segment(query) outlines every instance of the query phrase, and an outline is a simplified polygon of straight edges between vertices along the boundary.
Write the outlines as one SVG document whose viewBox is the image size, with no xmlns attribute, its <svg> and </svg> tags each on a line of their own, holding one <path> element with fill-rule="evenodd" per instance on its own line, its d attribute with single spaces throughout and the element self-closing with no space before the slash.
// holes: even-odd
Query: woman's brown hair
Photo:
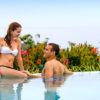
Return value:
<svg viewBox="0 0 100 100">
<path fill-rule="evenodd" d="M 11 47 L 11 32 L 15 30 L 20 27 L 22 27 L 19 23 L 15 22 L 14 22 L 10 24 L 7 31 L 7 34 L 4 39 L 9 47 Z"/>
</svg>

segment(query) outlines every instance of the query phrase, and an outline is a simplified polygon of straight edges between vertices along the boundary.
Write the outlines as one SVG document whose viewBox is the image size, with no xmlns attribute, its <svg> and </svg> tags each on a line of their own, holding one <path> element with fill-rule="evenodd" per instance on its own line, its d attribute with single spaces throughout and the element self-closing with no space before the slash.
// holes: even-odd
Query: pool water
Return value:
<svg viewBox="0 0 100 100">
<path fill-rule="evenodd" d="M 100 72 L 76 72 L 72 75 L 68 76 L 68 75 L 63 77 L 57 78 L 53 80 L 52 78 L 48 79 L 35 78 L 33 79 L 21 79 L 1 78 L 0 81 L 0 100 L 100 100 Z"/>
</svg>

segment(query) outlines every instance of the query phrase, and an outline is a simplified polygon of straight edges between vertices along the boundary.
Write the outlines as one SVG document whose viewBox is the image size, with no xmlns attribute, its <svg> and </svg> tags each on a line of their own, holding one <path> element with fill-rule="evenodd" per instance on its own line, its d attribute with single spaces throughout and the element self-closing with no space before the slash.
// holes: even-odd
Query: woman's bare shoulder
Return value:
<svg viewBox="0 0 100 100">
<path fill-rule="evenodd" d="M 4 37 L 0 37 L 0 41 L 3 41 L 4 39 Z"/>
<path fill-rule="evenodd" d="M 21 39 L 19 38 L 18 38 L 15 40 L 19 43 L 21 43 Z"/>
<path fill-rule="evenodd" d="M 21 42 L 20 38 L 17 38 L 13 40 L 18 44 L 16 45 L 19 45 L 21 44 Z"/>
<path fill-rule="evenodd" d="M 16 41 L 18 47 L 21 48 L 21 42 L 20 38 L 17 38 Z"/>
<path fill-rule="evenodd" d="M 0 44 L 3 44 L 4 42 L 4 37 L 0 37 Z"/>
</svg>

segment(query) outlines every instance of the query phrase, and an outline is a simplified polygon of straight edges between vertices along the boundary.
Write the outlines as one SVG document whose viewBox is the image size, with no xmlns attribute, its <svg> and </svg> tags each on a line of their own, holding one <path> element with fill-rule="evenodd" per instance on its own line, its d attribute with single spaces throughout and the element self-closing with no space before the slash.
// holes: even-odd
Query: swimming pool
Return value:
<svg viewBox="0 0 100 100">
<path fill-rule="evenodd" d="M 0 79 L 0 100 L 100 100 L 100 72 L 75 72 L 73 75 L 64 77 L 63 78 L 59 78 L 54 81 L 51 80 L 53 79 L 47 79 L 44 83 L 43 79 L 40 78 L 36 79 L 27 79 L 29 80 L 23 79 L 12 79 L 4 78 Z"/>
</svg>

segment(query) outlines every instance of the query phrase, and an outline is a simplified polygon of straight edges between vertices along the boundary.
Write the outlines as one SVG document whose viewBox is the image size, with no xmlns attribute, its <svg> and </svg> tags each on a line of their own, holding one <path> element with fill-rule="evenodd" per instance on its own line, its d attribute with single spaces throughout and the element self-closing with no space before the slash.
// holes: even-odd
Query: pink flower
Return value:
<svg viewBox="0 0 100 100">
<path fill-rule="evenodd" d="M 66 62 L 66 65 L 68 65 L 69 61 L 68 63 L 68 59 Z"/>
<path fill-rule="evenodd" d="M 27 51 L 24 51 L 24 54 L 27 54 Z"/>
<path fill-rule="evenodd" d="M 22 48 L 21 53 L 21 55 L 24 55 L 24 52 Z"/>
<path fill-rule="evenodd" d="M 24 54 L 29 55 L 31 53 L 28 51 L 24 51 Z"/>
</svg>

